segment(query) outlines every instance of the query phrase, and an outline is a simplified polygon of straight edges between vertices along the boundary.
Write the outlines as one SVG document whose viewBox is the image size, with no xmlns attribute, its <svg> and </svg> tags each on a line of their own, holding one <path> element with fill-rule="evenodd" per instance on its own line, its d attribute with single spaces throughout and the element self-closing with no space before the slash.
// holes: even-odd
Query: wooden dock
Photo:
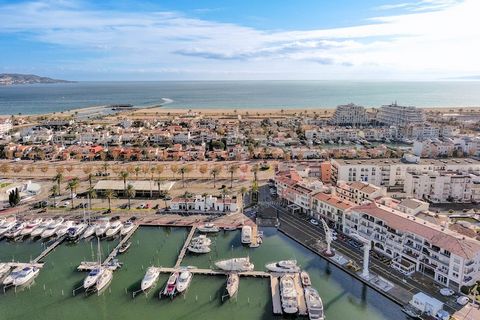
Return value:
<svg viewBox="0 0 480 320">
<path fill-rule="evenodd" d="M 274 276 L 270 276 L 271 288 L 271 292 L 273 308 L 273 314 L 278 315 L 284 314 L 283 313 L 281 301 L 280 294 L 279 278 Z"/>
<path fill-rule="evenodd" d="M 226 276 L 232 272 L 222 270 L 206 269 L 197 268 L 191 267 L 193 268 L 186 267 L 190 272 L 194 274 L 211 275 L 217 275 Z M 270 277 L 270 274 L 266 272 L 260 271 L 247 271 L 245 272 L 238 272 L 239 277 L 240 276 L 251 277 L 264 277 L 262 278 Z M 162 273 L 172 273 L 177 271 L 182 268 L 176 267 L 178 268 L 172 267 L 159 267 L 158 270 Z"/>
<path fill-rule="evenodd" d="M 294 280 L 295 288 L 297 292 L 298 308 L 298 314 L 304 316 L 308 315 L 308 314 L 305 297 L 303 287 L 299 273 L 295 273 L 294 276 Z"/>
<path fill-rule="evenodd" d="M 139 225 L 140 224 L 135 224 L 133 228 L 129 233 L 124 236 L 118 244 L 111 252 L 103 262 L 103 265 L 105 265 L 109 263 L 118 253 L 119 248 L 130 239 L 137 229 L 138 229 Z"/>
<path fill-rule="evenodd" d="M 22 268 L 27 267 L 31 267 L 42 268 L 44 265 L 44 263 L 31 263 L 13 262 L 8 262 L 7 265 L 11 268 L 15 268 L 20 267 Z"/>
<path fill-rule="evenodd" d="M 36 257 L 33 261 L 33 263 L 37 263 L 42 259 L 45 257 L 59 245 L 62 243 L 65 238 L 65 236 L 62 236 L 57 239 L 49 246 L 46 249 L 40 253 L 40 255 Z"/>
<path fill-rule="evenodd" d="M 196 226 L 194 224 L 191 229 L 178 256 L 177 260 L 174 267 L 177 268 L 179 267 L 186 253 L 187 249 L 188 246 L 191 241 L 196 230 Z"/>
</svg>

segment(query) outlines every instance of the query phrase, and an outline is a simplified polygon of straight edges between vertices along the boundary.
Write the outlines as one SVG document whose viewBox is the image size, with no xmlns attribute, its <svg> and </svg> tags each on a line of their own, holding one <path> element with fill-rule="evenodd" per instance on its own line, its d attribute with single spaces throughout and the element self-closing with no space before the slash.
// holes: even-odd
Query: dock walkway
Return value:
<svg viewBox="0 0 480 320">
<path fill-rule="evenodd" d="M 194 268 L 188 268 L 189 271 L 194 274 L 213 275 L 220 275 L 227 276 L 227 275 L 232 272 L 221 270 L 208 269 Z M 259 277 L 270 277 L 270 274 L 266 272 L 260 271 L 248 271 L 244 272 L 238 272 L 239 277 L 240 276 Z M 172 273 L 179 270 L 179 267 L 160 267 L 159 266 L 158 271 L 162 273 Z"/>
<path fill-rule="evenodd" d="M 308 314 L 305 297 L 304 294 L 303 286 L 301 282 L 300 274 L 295 272 L 294 276 L 294 280 L 295 288 L 297 292 L 298 306 L 298 314 L 301 315 L 308 315 Z"/>
<path fill-rule="evenodd" d="M 32 262 L 34 263 L 38 263 L 39 261 L 45 257 L 59 245 L 62 243 L 65 238 L 65 236 L 62 236 L 57 239 L 49 246 L 43 251 L 40 254 L 40 255 L 35 258 Z"/>
<path fill-rule="evenodd" d="M 271 292 L 273 308 L 273 314 L 278 315 L 279 315 L 283 314 L 281 300 L 280 295 L 279 278 L 275 276 L 271 276 Z"/>
<path fill-rule="evenodd" d="M 118 253 L 119 248 L 130 239 L 135 232 L 139 226 L 139 224 L 135 224 L 135 225 L 131 231 L 123 237 L 116 247 L 114 248 L 104 261 L 103 264 L 104 265 L 108 264 Z"/>
<path fill-rule="evenodd" d="M 180 265 L 186 253 L 187 249 L 188 246 L 195 233 L 196 229 L 196 225 L 193 225 L 191 229 L 178 256 L 177 260 L 175 264 L 175 268 L 178 268 Z"/>
</svg>

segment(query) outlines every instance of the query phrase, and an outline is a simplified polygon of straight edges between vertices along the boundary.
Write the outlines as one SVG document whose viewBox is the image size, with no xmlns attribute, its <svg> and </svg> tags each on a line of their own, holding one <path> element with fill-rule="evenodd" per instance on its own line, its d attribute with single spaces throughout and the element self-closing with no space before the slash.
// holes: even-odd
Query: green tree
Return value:
<svg viewBox="0 0 480 320">
<path fill-rule="evenodd" d="M 113 190 L 109 189 L 105 191 L 105 196 L 108 200 L 108 206 L 110 212 L 111 210 L 111 200 L 115 198 L 116 198 L 116 194 Z"/>
<path fill-rule="evenodd" d="M 126 191 L 126 195 L 128 199 L 128 205 L 129 211 L 131 208 L 131 198 L 134 198 L 136 194 L 136 192 L 132 184 L 128 184 Z"/>
<path fill-rule="evenodd" d="M 53 184 L 50 190 L 50 192 L 51 192 L 54 199 L 54 207 L 56 207 L 56 197 L 59 191 L 59 188 L 57 184 Z"/>
<path fill-rule="evenodd" d="M 219 174 L 220 174 L 221 170 L 219 166 L 216 166 L 211 169 L 210 174 L 213 178 L 214 188 L 216 188 L 216 179 Z"/>
<path fill-rule="evenodd" d="M 89 189 L 88 187 L 87 193 L 89 204 L 90 211 L 92 208 L 92 199 L 95 199 L 97 196 L 96 190 L 92 187 L 90 187 Z"/>
<path fill-rule="evenodd" d="M 230 188 L 233 188 L 233 180 L 234 174 L 238 171 L 239 167 L 237 164 L 231 164 L 233 165 L 229 166 L 228 171 L 230 174 L 230 180 L 231 184 Z"/>
<path fill-rule="evenodd" d="M 62 173 L 58 173 L 54 176 L 53 180 L 56 184 L 57 182 L 58 188 L 58 194 L 60 197 L 61 187 L 61 182 L 63 182 L 64 177 Z"/>
<path fill-rule="evenodd" d="M 127 185 L 127 181 L 126 183 L 128 176 L 129 178 L 129 172 L 127 171 L 123 171 L 123 170 L 119 173 L 119 177 L 123 180 L 124 186 L 124 192 L 126 195 Z"/>
</svg>

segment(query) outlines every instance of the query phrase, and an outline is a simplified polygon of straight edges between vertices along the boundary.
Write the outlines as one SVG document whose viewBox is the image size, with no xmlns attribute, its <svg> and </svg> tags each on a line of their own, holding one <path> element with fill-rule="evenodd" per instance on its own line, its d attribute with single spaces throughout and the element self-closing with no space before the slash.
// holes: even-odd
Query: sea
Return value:
<svg viewBox="0 0 480 320">
<path fill-rule="evenodd" d="M 102 319 L 128 320 L 132 319 L 153 320 L 193 319 L 198 320 L 255 320 L 284 319 L 273 315 L 270 284 L 268 279 L 241 277 L 238 294 L 234 298 L 221 302 L 226 280 L 225 276 L 205 276 L 195 275 L 186 293 L 172 300 L 158 297 L 168 278 L 169 274 L 162 274 L 156 286 L 146 294 L 132 295 L 140 288 L 141 280 L 150 265 L 172 267 L 188 233 L 187 228 L 140 227 L 132 237 L 130 250 L 118 257 L 124 266 L 115 272 L 111 284 L 100 294 L 86 295 L 80 288 L 87 273 L 75 270 L 81 261 L 95 261 L 96 244 L 95 240 L 86 241 L 82 240 L 75 244 L 63 243 L 46 257 L 44 266 L 30 287 L 16 290 L 9 288 L 0 294 L 0 320 L 34 319 L 39 320 L 61 319 L 78 320 Z M 323 300 L 327 320 L 406 320 L 407 316 L 402 312 L 400 307 L 377 292 L 279 232 L 274 228 L 264 228 L 264 240 L 261 246 L 255 249 L 241 246 L 241 231 L 223 232 L 209 236 L 212 240 L 211 252 L 204 255 L 187 254 L 181 265 L 208 268 L 220 259 L 249 256 L 256 270 L 263 270 L 266 263 L 282 259 L 296 259 L 299 265 L 309 273 L 313 284 Z M 45 246 L 39 241 L 9 242 L 2 240 L 0 244 L 0 261 L 28 261 L 40 253 Z M 106 255 L 115 247 L 117 241 L 101 241 L 102 252 Z"/>
<path fill-rule="evenodd" d="M 160 81 L 156 82 L 86 82 L 5 86 L 0 87 L 0 114 L 38 114 L 64 111 L 86 107 L 119 104 L 131 104 L 138 107 L 151 106 L 161 104 L 166 108 L 204 109 L 272 109 L 333 108 L 338 105 L 351 102 L 368 107 L 377 107 L 394 102 L 403 105 L 412 105 L 420 107 L 467 107 L 480 106 L 480 81 L 397 82 L 385 81 L 381 82 L 365 81 Z"/>
</svg>

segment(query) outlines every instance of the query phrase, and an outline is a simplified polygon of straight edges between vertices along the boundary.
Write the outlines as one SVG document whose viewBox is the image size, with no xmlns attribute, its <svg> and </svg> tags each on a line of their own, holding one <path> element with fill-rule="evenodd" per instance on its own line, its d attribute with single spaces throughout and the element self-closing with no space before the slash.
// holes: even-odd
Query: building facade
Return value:
<svg viewBox="0 0 480 320">
<path fill-rule="evenodd" d="M 347 126 L 345 125 L 354 126 L 365 125 L 369 123 L 369 118 L 365 109 L 363 106 L 359 106 L 352 103 L 349 104 L 337 106 L 334 114 L 330 121 L 331 125 Z"/>
<path fill-rule="evenodd" d="M 423 124 L 426 119 L 423 110 L 417 108 L 412 106 L 400 106 L 395 103 L 389 105 L 385 105 L 381 107 L 377 115 L 377 121 L 386 125 L 392 125 L 402 127 L 409 126 L 407 125 Z"/>
</svg>

